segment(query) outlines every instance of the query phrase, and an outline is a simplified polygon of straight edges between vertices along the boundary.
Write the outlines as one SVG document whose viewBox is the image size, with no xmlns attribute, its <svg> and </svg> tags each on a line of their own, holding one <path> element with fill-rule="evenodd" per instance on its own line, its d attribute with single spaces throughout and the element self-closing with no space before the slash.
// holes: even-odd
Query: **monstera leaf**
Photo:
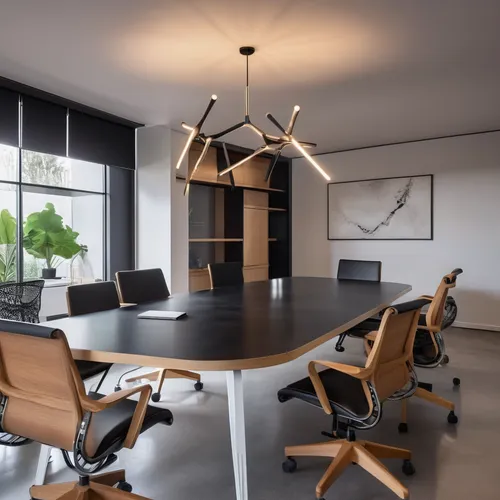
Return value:
<svg viewBox="0 0 500 500">
<path fill-rule="evenodd" d="M 45 260 L 48 268 L 53 268 L 60 264 L 62 260 L 71 258 L 80 252 L 82 247 L 76 241 L 79 234 L 71 229 L 68 225 L 64 226 L 62 217 L 56 213 L 53 203 L 47 203 L 44 210 L 30 214 L 25 222 L 23 244 L 25 250 L 36 258 Z M 58 256 L 63 259 L 57 259 Z"/>
</svg>

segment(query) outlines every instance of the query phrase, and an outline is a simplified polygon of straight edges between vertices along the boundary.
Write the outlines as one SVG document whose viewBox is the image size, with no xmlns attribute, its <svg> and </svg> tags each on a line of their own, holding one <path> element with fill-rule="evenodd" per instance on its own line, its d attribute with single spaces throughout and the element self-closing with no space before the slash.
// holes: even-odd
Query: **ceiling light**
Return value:
<svg viewBox="0 0 500 500">
<path fill-rule="evenodd" d="M 206 110 L 198 124 L 192 127 L 183 122 L 181 126 L 190 132 L 176 167 L 178 170 L 181 166 L 182 162 L 194 141 L 200 142 L 205 146 L 192 171 L 186 178 L 185 195 L 189 190 L 189 185 L 199 166 L 204 160 L 211 142 L 243 127 L 248 127 L 263 139 L 264 144 L 248 156 L 234 164 L 230 164 L 226 149 L 224 149 L 227 167 L 217 174 L 221 176 L 242 165 L 251 159 L 266 151 L 273 151 L 265 179 L 267 181 L 270 177 L 284 148 L 290 145 L 294 146 L 328 182 L 331 178 L 314 159 L 303 148 L 316 147 L 315 143 L 297 141 L 292 134 L 301 106 L 295 105 L 290 121 L 286 129 L 268 112 L 266 116 L 284 135 L 278 136 L 268 134 L 252 123 L 249 114 L 250 101 L 249 84 L 249 58 L 255 51 L 255 47 L 240 47 L 240 54 L 246 57 L 246 78 L 245 101 L 245 111 L 244 120 L 216 134 L 206 135 L 200 131 L 217 98 L 216 94 L 212 95 Z"/>
</svg>

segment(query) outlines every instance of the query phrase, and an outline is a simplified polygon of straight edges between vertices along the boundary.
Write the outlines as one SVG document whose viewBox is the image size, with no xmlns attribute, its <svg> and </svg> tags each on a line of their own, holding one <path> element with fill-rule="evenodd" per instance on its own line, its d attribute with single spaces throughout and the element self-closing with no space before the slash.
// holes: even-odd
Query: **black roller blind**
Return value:
<svg viewBox="0 0 500 500">
<path fill-rule="evenodd" d="M 82 112 L 70 110 L 69 119 L 69 156 L 72 158 L 135 170 L 135 128 L 123 125 L 92 116 Z"/>
<path fill-rule="evenodd" d="M 0 88 L 0 144 L 9 145 L 19 147 L 19 94 L 15 92 L 6 89 Z"/>
<path fill-rule="evenodd" d="M 62 106 L 28 96 L 23 96 L 22 117 L 23 115 L 22 130 L 22 148 L 29 150 L 61 156 L 66 156 L 66 144 L 67 136 L 66 132 L 67 116 L 67 108 Z"/>
</svg>

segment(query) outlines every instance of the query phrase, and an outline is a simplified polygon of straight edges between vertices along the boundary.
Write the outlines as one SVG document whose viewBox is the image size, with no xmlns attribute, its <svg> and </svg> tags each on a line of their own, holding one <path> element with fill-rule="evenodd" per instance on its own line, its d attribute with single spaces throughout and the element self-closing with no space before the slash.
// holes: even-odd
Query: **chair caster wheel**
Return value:
<svg viewBox="0 0 500 500">
<path fill-rule="evenodd" d="M 204 386 L 202 382 L 198 381 L 194 384 L 194 387 L 196 391 L 200 391 L 202 390 Z"/>
<path fill-rule="evenodd" d="M 286 473 L 291 473 L 295 472 L 297 468 L 297 464 L 296 460 L 290 457 L 286 457 L 288 458 L 282 463 L 282 470 Z"/>
<path fill-rule="evenodd" d="M 444 365 L 448 364 L 450 360 L 448 355 L 444 355 L 443 360 L 442 358 L 441 364 Z"/>
<path fill-rule="evenodd" d="M 346 349 L 342 346 L 336 346 L 335 349 L 337 352 L 344 352 L 345 350 Z"/>
<path fill-rule="evenodd" d="M 401 433 L 408 433 L 408 427 L 407 423 L 400 423 L 398 426 L 398 432 Z"/>
<path fill-rule="evenodd" d="M 116 385 L 114 389 L 114 392 L 118 392 L 123 389 L 121 387 L 120 385 Z"/>
<path fill-rule="evenodd" d="M 458 417 L 455 415 L 454 411 L 450 411 L 450 412 L 448 415 L 447 419 L 450 424 L 457 424 L 458 422 Z"/>
<path fill-rule="evenodd" d="M 161 399 L 161 394 L 159 393 L 153 393 L 151 397 L 151 400 L 156 403 L 158 403 Z"/>
<path fill-rule="evenodd" d="M 131 484 L 123 480 L 120 480 L 117 485 L 116 488 L 122 491 L 130 493 L 133 491 Z"/>
<path fill-rule="evenodd" d="M 461 382 L 460 378 L 455 378 L 457 377 L 453 378 L 453 385 L 457 387 L 460 386 Z"/>
<path fill-rule="evenodd" d="M 404 460 L 402 468 L 403 473 L 408 476 L 414 475 L 416 471 L 414 466 L 410 460 Z"/>
</svg>

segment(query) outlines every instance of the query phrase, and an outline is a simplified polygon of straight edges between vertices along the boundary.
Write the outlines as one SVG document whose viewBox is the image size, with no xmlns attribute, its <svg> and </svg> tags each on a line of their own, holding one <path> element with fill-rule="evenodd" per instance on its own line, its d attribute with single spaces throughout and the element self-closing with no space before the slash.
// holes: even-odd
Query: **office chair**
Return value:
<svg viewBox="0 0 500 500">
<path fill-rule="evenodd" d="M 208 270 L 210 278 L 211 289 L 228 286 L 242 285 L 244 282 L 242 266 L 241 262 L 227 262 L 225 263 L 220 263 L 208 264 Z"/>
<path fill-rule="evenodd" d="M 133 448 L 140 433 L 159 423 L 171 425 L 173 420 L 170 410 L 148 406 L 151 388 L 147 385 L 104 396 L 98 393 L 87 394 L 74 362 L 64 333 L 60 330 L 23 323 L 0 320 L 0 430 L 54 447 L 61 448 L 66 463 L 79 474 L 78 482 L 31 487 L 30 493 L 32 500 L 90 500 L 147 499 L 129 493 L 132 488 L 125 480 L 125 472 L 121 470 L 91 477 L 116 460 L 115 453 L 124 448 Z M 134 394 L 140 394 L 139 403 L 126 399 Z M 117 483 L 120 491 L 112 487 Z"/>
<path fill-rule="evenodd" d="M 4 283 L 0 283 L 0 319 L 20 321 L 24 321 L 32 323 L 38 323 L 41 304 L 41 296 L 45 281 L 43 280 L 35 280 L 21 283 L 12 282 Z M 13 447 L 31 443 L 31 440 L 4 432 L 0 432 L 0 445 Z"/>
<path fill-rule="evenodd" d="M 122 303 L 140 304 L 149 302 L 165 300 L 171 296 L 161 268 L 142 270 L 120 271 L 116 273 L 119 296 Z M 183 370 L 160 369 L 150 373 L 131 378 L 126 380 L 128 384 L 142 379 L 146 379 L 150 381 L 157 381 L 157 389 L 151 398 L 153 402 L 159 402 L 161 398 L 161 389 L 166 378 L 184 378 L 196 381 L 194 387 L 196 391 L 201 391 L 203 388 L 200 375 L 196 373 Z M 120 382 L 115 389 L 120 391 Z"/>
<path fill-rule="evenodd" d="M 381 276 L 382 262 L 378 261 L 368 261 L 356 260 L 340 259 L 339 261 L 337 273 L 337 279 L 342 280 L 356 280 L 376 282 L 381 282 Z M 357 330 L 355 326 L 353 329 L 339 335 L 335 348 L 336 352 L 345 352 L 343 345 L 346 337 Z"/>
<path fill-rule="evenodd" d="M 121 308 L 115 282 L 109 281 L 85 284 L 74 285 L 67 287 L 66 296 L 69 317 Z M 113 364 L 107 363 L 96 362 L 81 360 L 75 360 L 76 365 L 82 379 L 85 380 L 102 373 L 103 374 L 95 390 L 97 393 Z"/>
<path fill-rule="evenodd" d="M 0 318 L 8 320 L 22 321 L 32 323 L 39 323 L 39 315 L 41 304 L 41 297 L 45 281 L 43 280 L 34 280 L 20 283 L 11 282 L 0 284 Z"/>
<path fill-rule="evenodd" d="M 278 401 L 283 402 L 296 398 L 323 409 L 328 415 L 332 415 L 335 440 L 311 445 L 288 446 L 284 449 L 287 459 L 283 464 L 283 470 L 290 473 L 295 471 L 298 466 L 293 456 L 321 456 L 335 458 L 316 487 L 316 497 L 321 498 L 347 466 L 352 463 L 357 464 L 378 479 L 401 498 L 408 498 L 409 490 L 391 474 L 379 460 L 383 458 L 403 458 L 403 472 L 407 475 L 415 474 L 410 451 L 357 439 L 355 431 L 370 429 L 378 424 L 382 415 L 382 403 L 386 400 L 400 400 L 410 397 L 416 389 L 418 381 L 412 364 L 412 351 L 420 310 L 426 304 L 426 300 L 415 300 L 386 308 L 382 319 L 378 336 L 364 368 L 327 361 L 310 361 L 309 366 L 309 376 L 278 391 Z M 317 365 L 327 367 L 324 371 L 317 372 Z"/>
<path fill-rule="evenodd" d="M 428 310 L 420 315 L 418 327 L 413 352 L 415 366 L 427 368 L 433 368 L 438 366 L 442 363 L 446 364 L 450 360 L 446 360 L 445 347 L 442 331 L 453 323 L 457 313 L 457 307 L 453 298 L 448 296 L 448 290 L 455 287 L 458 275 L 463 273 L 463 269 L 457 268 L 442 278 L 434 296 L 424 295 L 419 298 L 427 302 Z M 455 412 L 455 407 L 454 403 L 432 393 L 433 388 L 432 384 L 421 382 L 414 396 L 420 398 L 449 410 L 447 419 L 449 423 L 454 424 L 458 423 L 458 418 Z M 373 330 L 377 330 L 378 320 L 370 319 L 360 325 L 360 333 L 364 327 L 365 352 L 369 353 L 377 333 Z M 399 426 L 399 432 L 408 432 L 408 427 L 406 420 L 406 403 L 405 401 L 402 421 Z M 454 386 L 459 386 L 461 382 L 456 376 L 453 380 Z M 368 329 L 373 331 L 367 334 Z"/>
</svg>

